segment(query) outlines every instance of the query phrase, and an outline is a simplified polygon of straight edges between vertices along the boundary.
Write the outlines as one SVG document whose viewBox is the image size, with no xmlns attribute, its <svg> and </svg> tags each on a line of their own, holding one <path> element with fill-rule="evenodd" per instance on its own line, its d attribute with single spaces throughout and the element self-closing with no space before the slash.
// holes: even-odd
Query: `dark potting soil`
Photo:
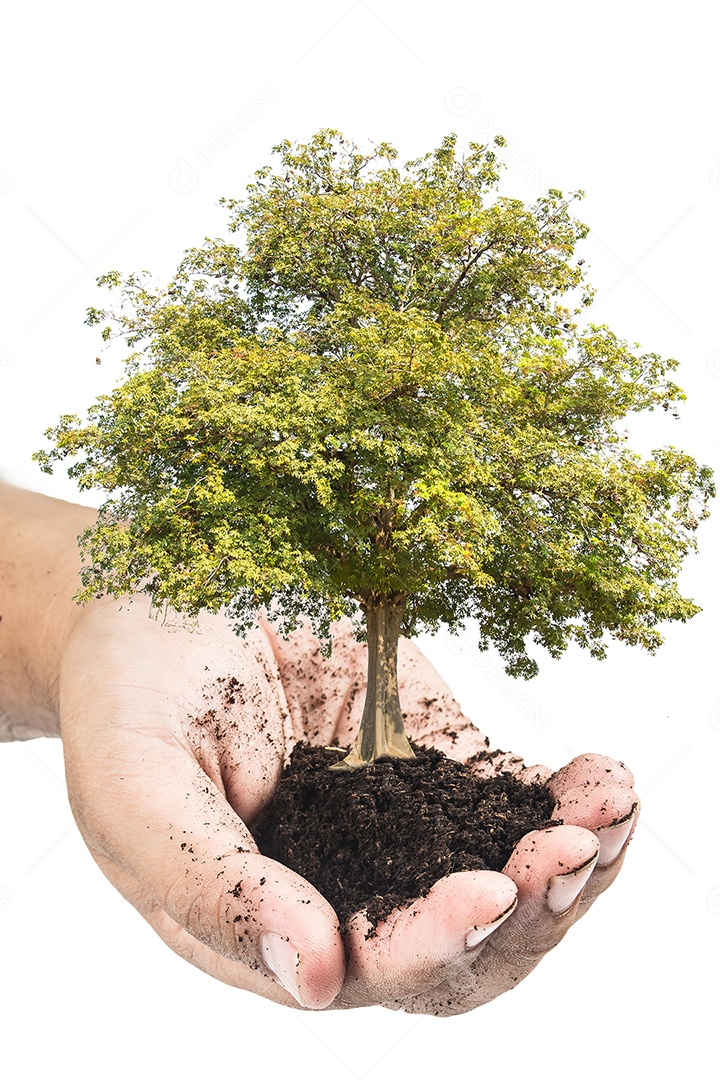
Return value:
<svg viewBox="0 0 720 1080">
<path fill-rule="evenodd" d="M 485 779 L 435 749 L 413 746 L 417 760 L 387 760 L 347 772 L 329 771 L 328 766 L 342 757 L 336 750 L 301 743 L 296 746 L 273 799 L 252 829 L 261 851 L 305 877 L 331 902 L 343 924 L 352 913 L 365 908 L 373 928 L 395 909 L 426 894 L 437 880 L 452 872 L 468 870 L 502 870 L 518 840 L 530 830 L 548 827 L 554 802 L 542 785 L 524 784 L 507 772 Z"/>
</svg>

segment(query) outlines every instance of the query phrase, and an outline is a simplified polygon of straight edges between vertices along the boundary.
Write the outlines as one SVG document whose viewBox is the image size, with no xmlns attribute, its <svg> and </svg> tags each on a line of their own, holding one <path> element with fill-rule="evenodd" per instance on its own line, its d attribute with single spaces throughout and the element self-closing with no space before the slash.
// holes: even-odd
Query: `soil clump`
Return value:
<svg viewBox="0 0 720 1080">
<path fill-rule="evenodd" d="M 295 747 L 274 797 L 252 829 L 261 851 L 308 879 L 333 905 L 342 925 L 353 912 L 366 909 L 372 929 L 393 911 L 426 894 L 437 880 L 453 872 L 468 870 L 502 870 L 518 840 L 529 831 L 559 824 L 549 821 L 554 802 L 543 785 L 523 783 L 507 772 L 486 779 L 437 750 L 413 744 L 417 760 L 385 760 L 348 772 L 330 772 L 328 766 L 340 759 L 337 750 L 300 743 Z"/>
</svg>

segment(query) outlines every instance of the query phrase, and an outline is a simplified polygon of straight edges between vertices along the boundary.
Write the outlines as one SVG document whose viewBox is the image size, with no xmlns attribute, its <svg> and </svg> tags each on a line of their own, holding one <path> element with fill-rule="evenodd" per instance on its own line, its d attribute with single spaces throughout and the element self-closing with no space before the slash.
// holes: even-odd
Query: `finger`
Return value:
<svg viewBox="0 0 720 1080">
<path fill-rule="evenodd" d="M 366 684 L 367 658 L 366 646 L 355 639 L 349 619 L 342 619 L 331 626 L 332 650 L 330 656 L 323 656 L 320 643 L 307 622 L 286 638 L 281 638 L 270 621 L 262 620 L 261 625 L 271 644 L 279 670 L 296 737 L 321 745 L 329 744 L 336 738 L 344 745 L 348 745 L 355 737 L 362 712 Z"/>
<path fill-rule="evenodd" d="M 548 785 L 552 795 L 558 796 L 565 790 L 583 786 L 588 787 L 611 783 L 632 789 L 634 782 L 633 776 L 629 769 L 622 763 L 601 755 L 593 754 L 584 754 L 576 757 L 551 777 Z"/>
<path fill-rule="evenodd" d="M 586 829 L 568 825 L 530 832 L 517 844 L 503 871 L 515 882 L 518 890 L 518 905 L 510 925 L 503 927 L 491 944 L 489 955 L 480 958 L 478 973 L 486 984 L 510 988 L 530 973 L 544 955 L 560 942 L 574 921 L 580 897 L 596 867 L 599 848 L 597 838 Z"/>
<path fill-rule="evenodd" d="M 193 747 L 181 721 L 199 691 L 198 658 L 211 684 L 221 683 L 227 670 L 242 672 L 244 692 L 266 684 L 262 643 L 249 637 L 240 648 L 226 640 L 229 632 L 200 634 L 170 634 L 156 623 L 131 611 L 106 618 L 102 608 L 82 622 L 68 650 L 60 690 L 69 797 L 78 823 L 89 847 L 113 860 L 143 887 L 161 909 L 195 939 L 223 958 L 267 973 L 308 1008 L 326 1007 L 338 991 L 344 978 L 344 954 L 335 911 L 306 880 L 260 854 L 247 827 L 228 801 L 219 759 L 201 766 L 203 746 Z M 234 798 L 238 808 L 257 809 L 274 785 L 281 767 L 282 745 L 271 752 L 259 738 L 264 720 L 282 712 L 271 698 L 253 697 L 224 741 L 241 747 L 247 759 L 236 768 Z M 220 670 L 210 668 L 215 653 Z"/>
<path fill-rule="evenodd" d="M 181 750 L 164 745 L 147 749 L 144 757 L 147 773 L 133 775 L 121 767 L 123 782 L 116 776 L 105 776 L 105 806 L 88 815 L 88 805 L 98 807 L 98 799 L 88 795 L 74 808 L 89 845 L 119 864 L 147 893 L 166 915 L 205 947 L 225 959 L 267 973 L 307 1008 L 325 1008 L 335 997 L 344 979 L 344 955 L 336 915 L 331 906 L 307 881 L 281 865 L 259 854 L 249 831 L 194 760 Z"/>
<path fill-rule="evenodd" d="M 512 881 L 502 874 L 487 871 L 453 873 L 437 882 L 427 895 L 406 908 L 398 910 L 376 928 L 372 928 L 364 912 L 349 919 L 345 939 L 348 962 L 346 982 L 340 999 L 343 1004 L 356 1006 L 401 999 L 439 984 L 458 966 L 468 966 L 488 938 L 510 915 L 516 905 L 517 891 Z"/>
<path fill-rule="evenodd" d="M 556 802 L 553 818 L 564 820 L 564 825 L 527 836 L 518 845 L 504 871 L 517 883 L 519 904 L 511 919 L 493 936 L 475 964 L 472 979 L 463 973 L 447 980 L 431 995 L 420 995 L 402 1005 L 407 1011 L 434 1012 L 447 1015 L 472 1009 L 516 985 L 564 935 L 571 924 L 588 910 L 594 900 L 617 876 L 638 818 L 639 800 L 632 788 L 633 776 L 623 764 L 599 755 L 583 755 L 547 779 L 548 787 Z"/>
<path fill-rule="evenodd" d="M 591 830 L 598 839 L 600 846 L 597 868 L 583 897 L 581 908 L 586 909 L 612 882 L 618 874 L 638 820 L 640 805 L 639 799 L 632 786 L 633 778 L 629 770 L 618 761 L 598 755 L 583 755 L 552 776 L 548 782 L 548 789 L 556 801 L 552 818 Z"/>
<path fill-rule="evenodd" d="M 234 987 L 244 989 L 282 1004 L 296 1006 L 296 999 L 262 968 L 253 968 L 246 964 L 223 957 L 193 936 L 166 913 L 150 893 L 126 870 L 109 858 L 90 849 L 95 861 L 109 881 L 148 923 L 169 948 L 184 960 L 216 979 Z"/>
<path fill-rule="evenodd" d="M 518 903 L 510 917 L 488 940 L 469 970 L 457 970 L 429 994 L 420 994 L 403 1001 L 404 1011 L 447 1015 L 462 1013 L 485 1003 L 517 985 L 562 938 L 574 921 L 582 892 L 595 868 L 599 846 L 596 836 L 584 829 L 565 825 L 529 833 L 517 845 L 503 872 L 511 878 L 517 887 Z"/>
<path fill-rule="evenodd" d="M 636 821 L 639 804 L 638 798 L 631 789 L 615 785 L 595 788 L 571 788 L 558 797 L 552 815 L 552 819 L 583 827 L 594 832 L 600 843 L 598 867 L 606 867 L 614 863 L 630 837 Z"/>
<path fill-rule="evenodd" d="M 588 830 L 570 825 L 561 825 L 554 827 L 530 832 L 517 844 L 503 872 L 513 879 L 518 889 L 519 904 L 515 927 L 515 932 L 522 932 L 526 925 L 532 925 L 533 950 L 546 951 L 555 946 L 567 930 L 567 920 L 558 918 L 570 912 L 597 863 L 599 844 L 596 837 Z"/>
</svg>

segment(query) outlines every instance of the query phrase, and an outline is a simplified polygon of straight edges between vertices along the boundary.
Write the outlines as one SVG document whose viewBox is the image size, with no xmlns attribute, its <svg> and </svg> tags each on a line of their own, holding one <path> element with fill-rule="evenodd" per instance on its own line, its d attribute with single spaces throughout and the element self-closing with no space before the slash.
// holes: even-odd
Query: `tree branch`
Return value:
<svg viewBox="0 0 720 1080">
<path fill-rule="evenodd" d="M 493 248 L 495 241 L 495 237 L 491 242 L 484 247 L 480 248 L 468 263 L 465 264 L 460 274 L 441 303 L 438 310 L 437 321 L 441 322 L 449 304 L 456 294 L 467 275 L 485 253 Z"/>
</svg>

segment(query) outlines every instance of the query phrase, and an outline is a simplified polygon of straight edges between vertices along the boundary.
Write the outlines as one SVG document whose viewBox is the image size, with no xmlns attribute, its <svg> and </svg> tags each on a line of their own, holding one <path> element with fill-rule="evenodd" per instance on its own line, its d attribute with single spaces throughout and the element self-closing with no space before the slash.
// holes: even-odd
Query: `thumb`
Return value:
<svg viewBox="0 0 720 1080">
<path fill-rule="evenodd" d="M 116 734 L 110 766 L 106 749 L 102 774 L 88 764 L 98 759 L 85 737 L 81 754 L 70 752 L 68 760 L 68 789 L 73 810 L 84 837 L 107 876 L 180 954 L 229 982 L 257 989 L 264 977 L 278 983 L 300 1004 L 315 1010 L 330 1005 L 344 981 L 345 957 L 337 916 L 330 904 L 305 879 L 260 853 L 247 827 L 187 750 L 147 731 L 140 735 Z M 250 979 L 227 976 L 240 964 L 254 973 Z M 185 934 L 205 948 L 190 950 Z"/>
</svg>

